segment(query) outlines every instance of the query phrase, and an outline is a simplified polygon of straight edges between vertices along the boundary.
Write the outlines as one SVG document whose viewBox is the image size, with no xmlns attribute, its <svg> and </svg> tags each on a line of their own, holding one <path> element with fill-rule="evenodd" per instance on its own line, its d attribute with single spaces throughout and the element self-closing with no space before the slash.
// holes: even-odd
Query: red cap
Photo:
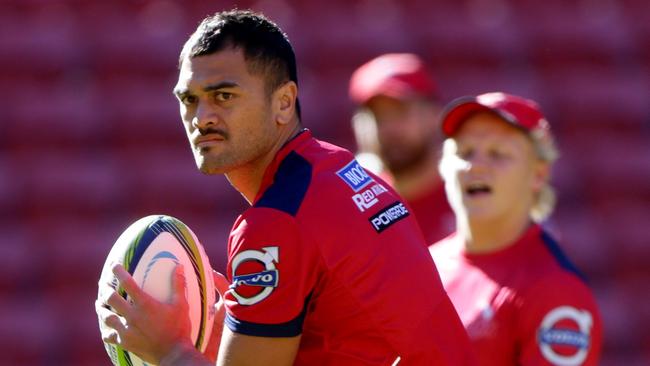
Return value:
<svg viewBox="0 0 650 366">
<path fill-rule="evenodd" d="M 475 97 L 462 97 L 453 101 L 442 111 L 441 124 L 443 132 L 446 136 L 451 136 L 456 133 L 464 121 L 473 114 L 480 111 L 490 111 L 495 113 L 508 122 L 528 132 L 535 130 L 541 129 L 550 133 L 550 126 L 541 112 L 538 104 L 533 101 L 517 96 L 499 92 L 483 94 Z"/>
<path fill-rule="evenodd" d="M 349 87 L 349 94 L 352 100 L 359 104 L 364 104 L 374 96 L 383 95 L 399 99 L 403 99 L 415 97 L 437 97 L 437 88 L 432 77 L 421 58 L 413 54 L 403 53 L 383 54 L 361 66 L 352 74 Z"/>
</svg>

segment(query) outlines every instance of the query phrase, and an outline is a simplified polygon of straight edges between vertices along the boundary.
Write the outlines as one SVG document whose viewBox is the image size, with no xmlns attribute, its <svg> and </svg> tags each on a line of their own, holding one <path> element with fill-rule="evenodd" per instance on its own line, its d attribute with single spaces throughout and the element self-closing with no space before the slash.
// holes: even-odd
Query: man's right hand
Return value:
<svg viewBox="0 0 650 366">
<path fill-rule="evenodd" d="M 213 271 L 214 284 L 219 296 L 218 300 L 214 306 L 215 315 L 214 319 L 214 323 L 210 340 L 204 353 L 204 356 L 214 363 L 216 362 L 223 329 L 225 315 L 224 296 L 230 285 L 228 281 L 224 275 L 216 271 Z"/>
</svg>

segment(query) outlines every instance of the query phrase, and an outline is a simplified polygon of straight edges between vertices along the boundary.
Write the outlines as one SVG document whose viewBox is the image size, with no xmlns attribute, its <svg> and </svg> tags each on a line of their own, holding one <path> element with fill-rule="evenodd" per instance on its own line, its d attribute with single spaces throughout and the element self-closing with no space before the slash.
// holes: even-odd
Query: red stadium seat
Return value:
<svg viewBox="0 0 650 366">
<path fill-rule="evenodd" d="M 0 39 L 0 48 L 4 54 L 0 61 L 0 68 L 4 71 L 3 76 L 0 80 L 0 86 L 6 87 L 12 81 L 19 77 L 44 80 L 58 77 L 65 71 L 74 69 L 74 65 L 79 65 L 83 57 L 83 50 L 82 43 L 79 37 L 82 33 L 76 24 L 74 9 L 61 2 L 54 4 L 41 3 L 37 5 L 25 2 L 15 7 L 8 6 L 0 12 L 0 33 L 4 35 Z"/>
<path fill-rule="evenodd" d="M 479 2 L 462 6 L 432 6 L 430 11 L 417 13 L 416 20 L 412 21 L 413 28 L 413 36 L 423 49 L 426 59 L 433 64 L 434 70 L 454 67 L 458 69 L 467 68 L 474 69 L 483 68 L 489 70 L 505 70 L 518 65 L 514 63 L 522 58 L 523 45 L 521 35 L 514 27 L 513 19 L 506 5 L 500 6 L 498 2 L 490 6 L 481 7 Z"/>
<path fill-rule="evenodd" d="M 110 127 L 110 133 L 107 137 L 114 148 L 119 149 L 134 147 L 144 150 L 151 145 L 160 147 L 177 148 L 188 145 L 180 117 L 178 103 L 172 92 L 176 79 L 170 75 L 169 77 L 159 78 L 143 78 L 109 77 L 97 80 L 98 91 L 107 123 Z"/>
<path fill-rule="evenodd" d="M 451 99 L 467 95 L 476 95 L 488 92 L 499 91 L 519 95 L 536 100 L 543 106 L 547 105 L 545 97 L 542 93 L 539 80 L 533 74 L 525 72 L 507 71 L 496 69 L 487 69 L 480 67 L 461 67 L 449 66 L 449 68 L 435 70 L 439 81 L 441 92 L 447 99 Z"/>
<path fill-rule="evenodd" d="M 631 40 L 629 27 L 617 2 L 569 2 L 558 0 L 540 2 L 523 0 L 510 3 L 515 11 L 519 29 L 524 32 L 530 61 L 538 68 L 544 68 L 551 72 L 557 68 L 570 64 L 614 66 L 618 61 L 632 56 L 634 44 Z"/>
<path fill-rule="evenodd" d="M 19 295 L 31 292 L 36 292 L 43 289 L 43 277 L 47 271 L 47 263 L 46 259 L 34 244 L 34 237 L 33 228 L 28 227 L 25 223 L 14 218 L 13 220 L 8 218 L 1 221 L 0 230 L 0 234 L 3 238 L 0 247 L 0 294 Z M 7 296 L 0 295 L 0 299 Z"/>
<path fill-rule="evenodd" d="M 620 365 L 621 363 L 608 363 L 623 359 L 631 363 L 622 363 L 626 365 L 639 364 L 644 363 L 636 363 L 644 356 L 636 351 L 642 348 L 644 336 L 647 332 L 643 325 L 644 321 L 638 312 L 644 307 L 643 303 L 636 300 L 640 295 L 635 290 L 623 287 L 623 283 L 615 281 L 601 283 L 594 289 L 603 320 L 604 328 L 604 344 L 602 365 Z"/>
<path fill-rule="evenodd" d="M 0 352 L 0 365 L 16 365 L 35 366 L 56 363 L 60 356 L 58 348 L 58 340 L 63 339 L 63 334 L 57 326 L 60 319 L 64 319 L 68 316 L 54 312 L 50 307 L 43 306 L 43 298 L 38 293 L 29 296 L 14 298 L 4 296 L 0 297 L 0 309 L 0 344 L 2 344 L 2 352 Z"/>
<path fill-rule="evenodd" d="M 54 217 L 40 218 L 33 218 L 28 222 L 35 232 L 32 247 L 47 259 L 47 274 L 43 279 L 47 293 L 57 298 L 59 291 L 66 290 L 72 292 L 79 291 L 88 294 L 91 289 L 96 292 L 96 283 L 99 278 L 104 261 L 111 247 L 119 235 L 130 223 L 128 217 L 117 219 L 107 215 L 100 219 L 81 215 L 65 214 Z"/>
<path fill-rule="evenodd" d="M 583 179 L 582 190 L 587 197 L 594 202 L 600 202 L 604 203 L 615 202 L 614 196 L 624 200 L 637 200 L 642 202 L 650 200 L 650 153 L 650 147 L 647 143 L 647 136 L 640 135 L 634 136 L 628 136 L 628 134 L 610 134 L 591 134 L 583 137 L 585 142 L 579 145 L 575 144 L 572 148 L 578 156 L 589 157 L 575 160 L 576 168 L 580 169 Z"/>
<path fill-rule="evenodd" d="M 27 215 L 39 217 L 69 213 L 71 214 L 95 216 L 118 211 L 124 209 L 124 183 L 120 176 L 121 172 L 113 157 L 103 154 L 93 153 L 92 151 L 64 152 L 44 149 L 25 152 L 13 157 L 16 171 L 22 182 L 21 189 L 24 195 L 23 208 Z"/>
<path fill-rule="evenodd" d="M 600 67 L 584 67 L 582 68 L 567 68 L 541 78 L 542 84 L 547 94 L 553 96 L 552 100 L 556 114 L 562 118 L 557 125 L 562 134 L 583 140 L 592 133 L 629 133 L 633 135 L 644 128 L 650 115 L 650 106 L 647 102 L 650 92 L 650 80 L 644 69 L 632 68 L 623 71 L 607 69 Z"/>
<path fill-rule="evenodd" d="M 10 158 L 4 157 L 6 158 L 0 158 L 0 217 L 5 217 L 18 216 L 21 214 L 22 188 L 21 184 L 23 177 L 18 176 L 12 166 Z"/>
<path fill-rule="evenodd" d="M 110 365 L 109 357 L 103 347 L 94 303 L 97 296 L 97 283 L 99 274 L 87 274 L 89 285 L 82 288 L 67 288 L 63 287 L 49 293 L 49 297 L 45 300 L 43 305 L 49 307 L 54 314 L 74 314 L 74 316 L 63 316 L 56 318 L 57 332 L 56 346 L 60 355 L 59 364 L 74 365 Z"/>
<path fill-rule="evenodd" d="M 3 121 L 5 136 L 8 145 L 17 150 L 50 148 L 61 149 L 84 144 L 97 146 L 103 144 L 111 129 L 110 121 L 105 118 L 104 104 L 101 100 L 90 80 L 81 79 L 77 82 L 37 82 L 31 83 L 27 82 L 19 83 L 12 88 L 13 92 L 7 97 L 8 105 L 6 109 L 7 119 Z"/>
<path fill-rule="evenodd" d="M 88 2 L 79 8 L 80 16 L 79 20 L 85 31 L 84 35 L 88 42 L 90 67 L 101 75 L 127 75 L 139 77 L 143 75 L 154 77 L 163 76 L 175 71 L 181 44 L 186 36 L 184 8 L 173 2 L 135 2 L 126 1 L 109 3 L 99 2 Z M 177 47 L 168 47 L 171 43 Z"/>
<path fill-rule="evenodd" d="M 570 206 L 565 201 L 561 201 L 552 216 L 551 221 L 556 228 L 554 232 L 567 256 L 575 263 L 578 268 L 589 276 L 594 281 L 606 278 L 612 255 L 615 251 L 607 240 L 607 230 L 600 223 L 592 212 L 577 206 Z"/>
</svg>

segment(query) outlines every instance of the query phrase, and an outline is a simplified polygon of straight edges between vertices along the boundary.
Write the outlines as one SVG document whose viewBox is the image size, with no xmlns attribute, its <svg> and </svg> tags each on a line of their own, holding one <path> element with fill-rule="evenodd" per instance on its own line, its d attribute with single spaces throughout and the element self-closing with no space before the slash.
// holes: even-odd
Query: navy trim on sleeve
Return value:
<svg viewBox="0 0 650 366">
<path fill-rule="evenodd" d="M 557 261 L 560 266 L 564 269 L 576 275 L 580 279 L 587 284 L 587 279 L 568 258 L 560 247 L 557 243 L 549 234 L 542 230 L 541 234 L 541 238 L 543 242 L 552 255 Z"/>
<path fill-rule="evenodd" d="M 301 205 L 311 181 L 312 167 L 310 163 L 304 158 L 294 151 L 291 151 L 280 164 L 274 178 L 274 182 L 264 193 L 255 205 L 255 207 L 264 207 L 277 209 L 290 215 L 295 216 Z"/>
<path fill-rule="evenodd" d="M 300 335 L 302 332 L 302 328 L 311 294 L 306 297 L 302 312 L 295 318 L 287 322 L 278 324 L 266 324 L 254 323 L 241 320 L 238 319 L 226 312 L 224 323 L 230 330 L 236 333 L 253 336 L 268 337 L 292 337 Z"/>
</svg>

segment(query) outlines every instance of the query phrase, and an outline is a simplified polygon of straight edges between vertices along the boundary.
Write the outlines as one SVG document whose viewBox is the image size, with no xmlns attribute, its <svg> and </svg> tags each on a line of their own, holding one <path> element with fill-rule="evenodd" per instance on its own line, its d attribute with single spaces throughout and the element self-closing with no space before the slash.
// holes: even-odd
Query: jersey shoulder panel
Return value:
<svg viewBox="0 0 650 366">
<path fill-rule="evenodd" d="M 264 207 L 276 209 L 286 213 L 292 216 L 296 215 L 302 203 L 306 193 L 310 185 L 312 177 L 312 165 L 302 156 L 294 151 L 291 151 L 280 164 L 275 174 L 273 184 L 268 187 L 260 199 L 255 203 L 255 207 Z"/>
</svg>

